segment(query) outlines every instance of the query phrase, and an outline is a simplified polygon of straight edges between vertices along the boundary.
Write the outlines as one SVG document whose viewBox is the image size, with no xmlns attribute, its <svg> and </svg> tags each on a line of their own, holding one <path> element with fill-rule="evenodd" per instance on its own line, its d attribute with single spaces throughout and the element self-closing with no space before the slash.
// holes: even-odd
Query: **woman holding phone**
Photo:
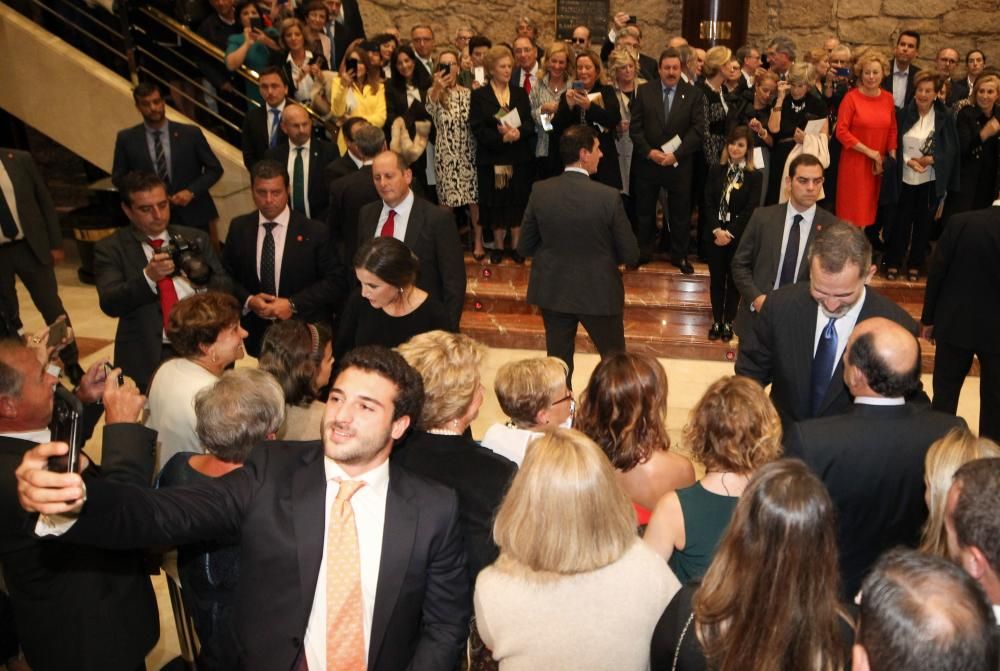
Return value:
<svg viewBox="0 0 1000 671">
<path fill-rule="evenodd" d="M 769 117 L 767 130 L 773 137 L 773 147 L 771 153 L 771 167 L 765 203 L 769 205 L 778 203 L 784 176 L 784 166 L 795 145 L 804 143 L 804 130 L 808 122 L 813 120 L 826 119 L 827 113 L 826 106 L 814 88 L 815 70 L 810 64 L 796 63 L 789 69 L 786 81 L 777 83 L 777 95 Z"/>
<path fill-rule="evenodd" d="M 363 40 L 357 39 L 349 45 L 337 73 L 329 73 L 324 82 L 324 88 L 318 88 L 317 97 L 322 96 L 326 98 L 322 104 L 314 97 L 314 108 L 321 109 L 324 102 L 329 105 L 329 118 L 335 119 L 338 125 L 353 117 L 361 117 L 378 128 L 384 124 L 387 116 L 386 101 L 380 68 L 372 66 L 367 52 L 362 46 Z M 344 133 L 338 133 L 337 142 L 341 155 L 346 155 L 347 147 Z"/>
<path fill-rule="evenodd" d="M 289 96 L 300 102 L 310 102 L 313 94 L 313 88 L 320 79 L 320 72 L 329 68 L 324 57 L 320 54 L 314 54 L 306 48 L 305 26 L 298 18 L 289 18 L 282 21 L 279 28 L 279 34 L 284 53 L 281 64 L 285 74 L 289 90 Z"/>
<path fill-rule="evenodd" d="M 268 66 L 274 57 L 281 49 L 277 42 L 278 34 L 274 28 L 264 28 L 262 19 L 254 2 L 246 1 L 238 4 L 235 9 L 235 13 L 243 27 L 243 31 L 229 36 L 227 45 L 225 62 L 228 70 L 234 71 L 245 65 L 249 69 L 259 71 Z M 247 97 L 263 105 L 264 101 L 260 94 L 258 85 L 247 79 L 245 89 Z"/>
</svg>

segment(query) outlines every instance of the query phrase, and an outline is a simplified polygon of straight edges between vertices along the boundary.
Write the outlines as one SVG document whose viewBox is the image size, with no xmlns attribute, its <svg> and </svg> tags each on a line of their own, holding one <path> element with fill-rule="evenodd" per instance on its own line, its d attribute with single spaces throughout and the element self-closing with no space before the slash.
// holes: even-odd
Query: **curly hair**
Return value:
<svg viewBox="0 0 1000 671">
<path fill-rule="evenodd" d="M 355 347 L 338 361 L 334 380 L 342 371 L 352 368 L 379 375 L 392 383 L 397 390 L 393 403 L 393 421 L 405 416 L 411 417 L 411 421 L 420 416 L 424 398 L 423 382 L 420 375 L 397 351 L 381 346 L 373 345 Z"/>
<path fill-rule="evenodd" d="M 265 332 L 258 361 L 259 368 L 273 375 L 282 388 L 286 403 L 290 405 L 306 406 L 317 398 L 318 391 L 313 382 L 321 365 L 326 346 L 332 340 L 331 329 L 325 324 L 308 324 L 295 320 L 286 320 L 273 323 Z"/>
<path fill-rule="evenodd" d="M 179 356 L 189 358 L 200 354 L 202 346 L 212 345 L 225 328 L 232 326 L 240 322 L 240 306 L 237 300 L 231 295 L 216 291 L 208 291 L 190 296 L 178 302 L 170 312 L 166 333 L 168 339 Z"/>
<path fill-rule="evenodd" d="M 616 468 L 626 472 L 649 459 L 654 451 L 669 449 L 670 440 L 665 427 L 668 388 L 666 372 L 657 359 L 648 354 L 618 353 L 601 360 L 595 369 L 584 392 L 573 424 L 602 448 Z"/>
</svg>

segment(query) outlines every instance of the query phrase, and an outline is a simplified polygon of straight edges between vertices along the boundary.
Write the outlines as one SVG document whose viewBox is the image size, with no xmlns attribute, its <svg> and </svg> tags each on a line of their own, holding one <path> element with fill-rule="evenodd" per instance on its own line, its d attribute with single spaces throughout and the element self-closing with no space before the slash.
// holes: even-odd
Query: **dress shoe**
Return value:
<svg viewBox="0 0 1000 671">
<path fill-rule="evenodd" d="M 526 259 L 518 253 L 514 248 L 508 252 L 510 257 L 516 264 L 523 265 Z"/>
<path fill-rule="evenodd" d="M 494 249 L 490 250 L 489 255 L 491 264 L 500 264 L 503 259 L 503 251 Z"/>
<path fill-rule="evenodd" d="M 693 274 L 694 272 L 693 266 L 690 263 L 686 257 L 678 260 L 672 260 L 672 264 L 679 268 L 683 274 Z"/>
<path fill-rule="evenodd" d="M 730 342 L 734 334 L 732 324 L 726 321 L 722 328 L 721 336 L 721 340 L 725 342 Z"/>
<path fill-rule="evenodd" d="M 79 364 L 79 363 L 65 365 L 64 373 L 74 387 L 78 386 L 84 376 L 85 372 Z"/>
<path fill-rule="evenodd" d="M 720 339 L 722 332 L 722 327 L 719 322 L 714 322 L 708 333 L 708 340 L 715 341 Z"/>
</svg>

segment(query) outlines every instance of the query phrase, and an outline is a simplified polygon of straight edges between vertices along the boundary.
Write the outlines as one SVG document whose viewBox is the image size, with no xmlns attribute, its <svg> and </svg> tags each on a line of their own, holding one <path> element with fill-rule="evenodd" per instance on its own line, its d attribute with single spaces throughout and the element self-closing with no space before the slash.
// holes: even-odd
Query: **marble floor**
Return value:
<svg viewBox="0 0 1000 671">
<path fill-rule="evenodd" d="M 116 320 L 105 315 L 99 308 L 95 287 L 80 283 L 76 273 L 76 252 L 71 243 L 66 245 L 67 261 L 56 269 L 61 295 L 85 354 L 82 360 L 84 367 L 98 360 L 111 359 Z M 661 359 L 669 378 L 668 411 L 668 428 L 674 445 L 680 446 L 680 435 L 689 411 L 711 383 L 722 376 L 732 374 L 732 363 L 671 359 Z M 484 384 L 489 392 L 478 418 L 473 425 L 473 436 L 480 437 L 492 423 L 506 420 L 491 389 L 496 370 L 507 361 L 543 354 L 537 351 L 491 348 L 482 372 Z M 148 669 L 158 669 L 179 654 L 179 646 L 163 575 L 154 578 L 161 619 L 161 639 L 147 659 Z M 964 386 L 958 410 L 972 428 L 978 427 L 979 409 L 979 377 L 970 377 Z M 574 389 L 582 390 L 598 360 L 596 354 L 578 354 L 575 362 Z M 29 334 L 44 326 L 41 316 L 34 308 L 27 294 L 19 283 L 22 319 Z M 100 426 L 88 446 L 88 453 L 100 462 Z M 924 375 L 924 385 L 930 391 L 931 375 Z M 255 365 L 253 359 L 245 359 L 239 365 Z"/>
</svg>

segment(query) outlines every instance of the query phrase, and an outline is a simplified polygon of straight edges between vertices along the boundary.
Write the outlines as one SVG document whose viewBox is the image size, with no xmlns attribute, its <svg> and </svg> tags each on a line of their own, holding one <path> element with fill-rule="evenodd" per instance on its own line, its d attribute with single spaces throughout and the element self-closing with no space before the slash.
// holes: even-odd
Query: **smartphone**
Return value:
<svg viewBox="0 0 1000 671">
<path fill-rule="evenodd" d="M 580 91 L 581 90 L 585 90 L 585 84 L 581 81 L 577 80 L 572 83 L 572 89 Z"/>
<path fill-rule="evenodd" d="M 56 457 L 51 457 L 48 461 L 48 470 L 56 472 L 80 472 L 80 425 L 83 409 L 81 401 L 71 392 L 61 385 L 56 385 L 51 428 L 51 436 L 53 441 L 64 442 L 69 445 L 69 451 L 67 455 Z"/>
<path fill-rule="evenodd" d="M 262 32 L 264 29 L 263 21 L 260 17 L 250 18 L 250 25 L 251 29 L 257 31 Z"/>
<path fill-rule="evenodd" d="M 634 25 L 638 23 L 636 15 L 629 15 L 627 23 L 629 25 Z"/>
<path fill-rule="evenodd" d="M 345 70 L 355 73 L 357 72 L 359 63 L 359 59 L 353 57 L 346 60 Z"/>
<path fill-rule="evenodd" d="M 104 364 L 105 374 L 105 378 L 109 377 L 112 373 L 115 367 L 113 363 L 108 362 Z M 125 381 L 124 373 L 120 373 L 117 377 L 117 383 L 119 387 L 124 385 Z"/>
<path fill-rule="evenodd" d="M 437 67 L 438 71 L 442 73 L 442 75 L 446 75 L 450 74 L 451 70 L 451 64 L 439 64 Z"/>
<path fill-rule="evenodd" d="M 843 77 L 849 77 L 851 73 L 850 68 L 834 68 L 834 72 L 836 76 Z"/>
<path fill-rule="evenodd" d="M 49 327 L 47 347 L 54 347 L 59 345 L 66 338 L 68 326 L 66 318 L 63 315 L 55 320 Z"/>
</svg>

